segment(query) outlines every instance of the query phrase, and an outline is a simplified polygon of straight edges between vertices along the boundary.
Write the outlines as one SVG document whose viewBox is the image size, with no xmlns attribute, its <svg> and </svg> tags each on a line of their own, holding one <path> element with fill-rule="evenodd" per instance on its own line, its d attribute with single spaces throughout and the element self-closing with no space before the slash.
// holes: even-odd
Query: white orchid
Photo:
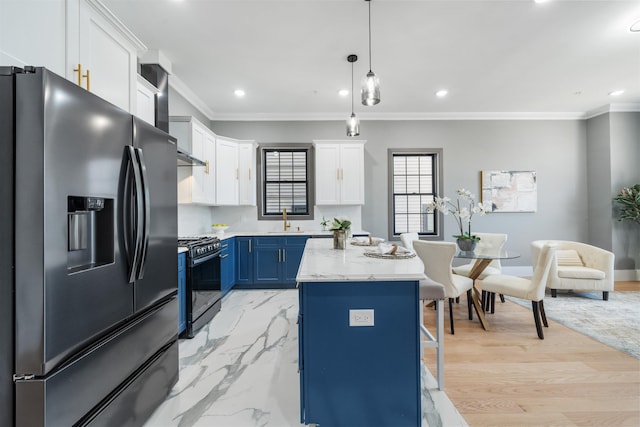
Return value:
<svg viewBox="0 0 640 427">
<path fill-rule="evenodd" d="M 481 202 L 475 203 L 475 195 L 465 189 L 458 189 L 456 193 L 458 197 L 454 204 L 449 197 L 434 197 L 434 202 L 427 205 L 427 211 L 431 213 L 437 210 L 444 215 L 453 214 L 459 226 L 460 234 L 452 237 L 460 239 L 470 239 L 478 241 L 480 238 L 471 234 L 471 221 L 474 214 L 482 215 L 486 215 L 486 208 Z M 467 230 L 465 233 L 463 221 L 467 222 Z M 460 206 L 463 204 L 468 204 L 468 206 Z"/>
</svg>

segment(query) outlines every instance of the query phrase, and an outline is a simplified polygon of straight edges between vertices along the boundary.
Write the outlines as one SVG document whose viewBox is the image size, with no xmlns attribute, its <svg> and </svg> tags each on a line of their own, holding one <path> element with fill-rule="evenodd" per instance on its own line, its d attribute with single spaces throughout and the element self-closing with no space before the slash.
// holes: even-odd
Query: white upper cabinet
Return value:
<svg viewBox="0 0 640 427">
<path fill-rule="evenodd" d="M 144 120 L 150 124 L 155 126 L 155 96 L 158 91 L 154 86 L 140 75 L 137 75 L 137 88 L 136 92 L 137 96 L 136 103 L 136 110 L 135 115 Z"/>
<path fill-rule="evenodd" d="M 315 148 L 315 175 L 316 197 L 315 204 L 320 205 L 364 205 L 364 147 L 365 141 L 320 141 L 316 140 L 314 144 Z"/>
<path fill-rule="evenodd" d="M 215 135 L 201 123 L 192 117 L 170 117 L 169 126 L 169 133 L 177 138 L 179 147 L 193 156 L 205 162 L 206 166 L 178 166 L 178 203 L 186 204 L 216 205 L 215 173 L 214 169 L 215 165 L 216 147 Z"/>
<path fill-rule="evenodd" d="M 256 146 L 254 141 L 242 141 L 238 143 L 238 155 L 239 187 L 238 191 L 239 195 L 239 204 L 255 206 L 256 204 L 256 180 L 255 176 L 256 154 Z"/>
<path fill-rule="evenodd" d="M 216 136 L 216 184 L 216 205 L 239 205 L 239 196 L 238 192 L 239 186 L 238 153 L 238 145 L 236 141 L 224 137 Z"/>
<path fill-rule="evenodd" d="M 0 64 L 21 66 L 28 65 L 44 66 L 127 111 L 136 113 L 137 72 L 137 51 L 143 52 L 147 48 L 98 0 L 0 0 Z"/>
</svg>

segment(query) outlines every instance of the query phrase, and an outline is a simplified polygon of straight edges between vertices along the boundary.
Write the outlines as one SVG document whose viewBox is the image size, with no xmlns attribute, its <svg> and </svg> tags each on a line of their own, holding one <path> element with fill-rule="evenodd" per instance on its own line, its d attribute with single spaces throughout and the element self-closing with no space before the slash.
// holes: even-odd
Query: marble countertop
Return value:
<svg viewBox="0 0 640 427">
<path fill-rule="evenodd" d="M 217 237 L 221 240 L 223 240 L 234 237 L 280 236 L 304 236 L 327 237 L 332 237 L 333 232 L 326 230 L 306 230 L 296 231 L 298 230 L 286 231 L 226 231 L 222 234 L 211 233 L 206 236 L 213 236 Z M 360 236 L 367 236 L 371 233 L 364 231 L 353 231 L 351 235 Z"/>
<path fill-rule="evenodd" d="M 417 256 L 412 258 L 404 259 L 383 259 L 367 257 L 363 254 L 365 250 L 373 250 L 375 247 L 357 246 L 348 243 L 345 250 L 333 250 L 333 239 L 311 239 L 307 241 L 296 279 L 299 282 L 350 281 L 399 281 L 420 280 L 425 278 L 423 264 Z"/>
</svg>

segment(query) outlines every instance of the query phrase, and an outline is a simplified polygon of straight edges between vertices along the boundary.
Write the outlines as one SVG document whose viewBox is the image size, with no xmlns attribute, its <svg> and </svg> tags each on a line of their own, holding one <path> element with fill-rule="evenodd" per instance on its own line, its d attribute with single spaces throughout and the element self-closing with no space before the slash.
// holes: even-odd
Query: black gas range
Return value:
<svg viewBox="0 0 640 427">
<path fill-rule="evenodd" d="M 178 239 L 178 246 L 187 247 L 186 294 L 186 328 L 181 336 L 185 338 L 193 338 L 197 330 L 205 325 L 220 311 L 222 294 L 221 289 L 220 259 L 221 245 L 220 240 L 216 237 L 186 237 Z"/>
</svg>

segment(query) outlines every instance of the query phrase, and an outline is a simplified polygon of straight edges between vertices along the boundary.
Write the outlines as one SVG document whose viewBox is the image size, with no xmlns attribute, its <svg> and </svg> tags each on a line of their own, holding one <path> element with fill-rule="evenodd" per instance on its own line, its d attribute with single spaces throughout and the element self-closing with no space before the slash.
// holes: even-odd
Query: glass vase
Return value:
<svg viewBox="0 0 640 427">
<path fill-rule="evenodd" d="M 346 231 L 344 230 L 334 230 L 333 233 L 333 248 L 336 249 L 344 250 L 346 246 Z"/>
</svg>

